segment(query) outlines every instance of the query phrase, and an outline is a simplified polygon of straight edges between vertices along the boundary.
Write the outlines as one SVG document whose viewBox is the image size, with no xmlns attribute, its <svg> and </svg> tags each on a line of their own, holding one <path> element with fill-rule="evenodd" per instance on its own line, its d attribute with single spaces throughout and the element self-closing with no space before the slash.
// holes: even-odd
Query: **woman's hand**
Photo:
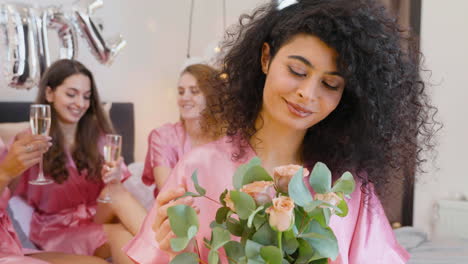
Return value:
<svg viewBox="0 0 468 264">
<path fill-rule="evenodd" d="M 117 183 L 120 182 L 121 176 L 121 170 L 120 170 L 123 159 L 121 156 L 116 162 L 105 162 L 101 170 L 102 179 L 105 184 L 113 183 Z"/>
<path fill-rule="evenodd" d="M 46 152 L 52 144 L 50 137 L 41 135 L 33 135 L 25 132 L 18 135 L 16 141 L 13 143 L 4 159 L 0 163 L 0 175 L 5 175 L 8 181 L 12 180 L 23 173 L 26 170 L 38 163 L 42 159 L 42 154 Z"/>
<path fill-rule="evenodd" d="M 158 195 L 156 199 L 157 207 L 157 211 L 155 220 L 153 228 L 156 234 L 156 240 L 159 244 L 159 248 L 169 254 L 171 258 L 181 252 L 175 253 L 177 252 L 172 251 L 170 244 L 170 240 L 176 237 L 174 233 L 172 232 L 167 214 L 167 208 L 177 205 L 182 204 L 193 207 L 198 215 L 199 209 L 192 205 L 194 201 L 192 197 L 185 197 L 177 200 L 173 200 L 183 195 L 187 191 L 182 187 L 165 190 Z M 193 251 L 193 243 L 190 243 L 186 250 L 187 251 Z"/>
</svg>

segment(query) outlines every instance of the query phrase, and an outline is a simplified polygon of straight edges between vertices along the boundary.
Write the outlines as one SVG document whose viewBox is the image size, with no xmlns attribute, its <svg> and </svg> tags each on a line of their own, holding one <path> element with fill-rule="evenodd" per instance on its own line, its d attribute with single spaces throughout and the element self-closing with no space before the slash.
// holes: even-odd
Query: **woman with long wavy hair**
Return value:
<svg viewBox="0 0 468 264">
<path fill-rule="evenodd" d="M 275 1 L 258 8 L 250 15 L 243 15 L 237 28 L 229 33 L 223 49 L 226 53 L 221 64 L 227 77 L 225 84 L 220 86 L 217 103 L 206 108 L 225 122 L 226 137 L 198 148 L 184 157 L 170 175 L 171 181 L 161 191 L 140 232 L 127 247 L 127 254 L 138 263 L 165 263 L 174 256 L 170 243 L 175 236 L 170 227 L 166 209 L 172 205 L 185 204 L 194 207 L 200 218 L 200 227 L 192 250 L 199 249 L 200 259 L 207 260 L 209 251 L 204 245 L 204 237 L 210 237 L 210 222 L 215 219 L 217 205 L 208 199 L 179 198 L 186 191 L 195 191 L 190 179 L 193 171 L 198 170 L 198 183 L 206 188 L 206 194 L 214 200 L 226 189 L 232 189 L 232 176 L 238 166 L 255 156 L 260 157 L 263 166 L 272 174 L 275 167 L 288 164 L 300 164 L 310 169 L 318 161 L 325 162 L 333 171 L 335 177 L 346 170 L 352 171 L 357 181 L 357 187 L 348 200 L 349 212 L 345 218 L 332 218 L 330 224 L 337 238 L 339 250 L 337 259 L 328 263 L 351 264 L 382 263 L 388 264 L 405 263 L 410 255 L 397 243 L 378 197 L 396 170 L 422 164 L 421 150 L 433 149 L 432 137 L 435 132 L 434 109 L 429 103 L 424 83 L 420 80 L 418 54 L 395 21 L 376 0 L 299 0 L 285 7 L 278 7 Z"/>
<path fill-rule="evenodd" d="M 74 60 L 59 60 L 50 66 L 41 79 L 36 103 L 51 105 L 51 122 L 50 133 L 54 143 L 44 155 L 44 173 L 54 181 L 52 184 L 39 186 L 28 184 L 28 181 L 37 177 L 37 166 L 25 171 L 20 179 L 15 192 L 24 198 L 34 209 L 31 225 L 30 238 L 40 249 L 106 258 L 112 256 L 115 263 L 131 263 L 129 259 L 123 255 L 120 249 L 122 245 L 132 237 L 125 227 L 119 223 L 111 224 L 114 213 L 109 205 L 95 202 L 104 189 L 103 174 L 107 174 L 102 153 L 104 134 L 112 133 L 113 129 L 103 110 L 93 75 L 84 65 Z M 124 165 L 122 165 L 123 175 L 121 181 L 125 180 L 130 174 Z"/>
</svg>

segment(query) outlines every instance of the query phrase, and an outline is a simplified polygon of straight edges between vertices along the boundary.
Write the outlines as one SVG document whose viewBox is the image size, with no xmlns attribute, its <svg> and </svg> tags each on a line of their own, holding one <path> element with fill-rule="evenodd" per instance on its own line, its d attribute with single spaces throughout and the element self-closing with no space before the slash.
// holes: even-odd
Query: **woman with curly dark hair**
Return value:
<svg viewBox="0 0 468 264">
<path fill-rule="evenodd" d="M 227 78 L 219 91 L 218 102 L 207 109 L 226 123 L 227 137 L 204 146 L 188 154 L 176 167 L 170 177 L 174 180 L 162 190 L 140 233 L 128 246 L 127 252 L 131 258 L 139 263 L 163 263 L 173 256 L 169 241 L 174 237 L 169 225 L 166 210 L 170 206 L 182 203 L 194 207 L 200 214 L 200 230 L 196 240 L 202 259 L 207 259 L 208 252 L 203 245 L 203 237 L 210 237 L 209 222 L 215 218 L 216 204 L 207 199 L 177 198 L 187 190 L 194 191 L 189 177 L 197 168 L 199 184 L 207 188 L 207 195 L 214 199 L 225 189 L 231 187 L 231 177 L 238 166 L 256 155 L 261 158 L 263 166 L 272 174 L 275 167 L 286 164 L 301 164 L 309 168 L 317 161 L 325 162 L 338 175 L 349 169 L 356 176 L 358 187 L 348 200 L 349 214 L 343 218 L 333 218 L 330 224 L 338 240 L 339 256 L 332 263 L 405 263 L 410 256 L 396 241 L 377 195 L 394 171 L 421 164 L 421 150 L 432 147 L 431 138 L 434 132 L 431 107 L 428 102 L 424 85 L 419 78 L 418 55 L 393 19 L 389 17 L 384 8 L 370 0 L 302 0 L 281 9 L 273 3 L 260 7 L 251 16 L 243 15 L 235 32 L 229 33 L 224 47 L 227 51 L 222 64 Z"/>
</svg>

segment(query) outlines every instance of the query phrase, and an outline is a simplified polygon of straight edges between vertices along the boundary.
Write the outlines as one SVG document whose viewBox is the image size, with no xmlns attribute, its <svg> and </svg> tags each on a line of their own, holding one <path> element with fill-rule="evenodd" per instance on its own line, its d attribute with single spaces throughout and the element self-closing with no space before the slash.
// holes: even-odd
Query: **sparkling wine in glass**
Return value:
<svg viewBox="0 0 468 264">
<path fill-rule="evenodd" d="M 31 129 L 33 134 L 38 135 L 43 135 L 48 136 L 51 124 L 51 110 L 49 105 L 45 104 L 32 104 L 30 107 L 30 123 Z M 44 185 L 53 183 L 53 180 L 46 178 L 43 172 L 43 160 L 42 156 L 39 165 L 39 170 L 37 178 L 34 180 L 30 180 L 29 183 L 33 185 Z"/>
<path fill-rule="evenodd" d="M 103 153 L 106 163 L 111 163 L 109 162 L 117 163 L 117 162 L 121 155 L 122 141 L 122 136 L 115 134 L 106 134 L 105 139 L 105 143 L 103 149 Z M 103 197 L 98 198 L 98 202 L 105 203 L 110 203 L 113 201 L 109 195 L 108 190 Z M 110 183 L 115 182 L 120 174 L 120 170 L 117 169 L 111 172 L 111 176 Z"/>
</svg>

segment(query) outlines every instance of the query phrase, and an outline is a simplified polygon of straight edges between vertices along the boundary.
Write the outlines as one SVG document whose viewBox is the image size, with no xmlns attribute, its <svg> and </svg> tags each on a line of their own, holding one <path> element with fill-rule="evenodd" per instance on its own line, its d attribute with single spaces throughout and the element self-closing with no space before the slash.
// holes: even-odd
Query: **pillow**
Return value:
<svg viewBox="0 0 468 264">
<path fill-rule="evenodd" d="M 16 135 L 20 132 L 25 130 L 29 128 L 29 122 L 14 122 L 10 123 L 0 123 L 0 139 L 6 144 L 10 144 Z"/>
<path fill-rule="evenodd" d="M 150 186 L 145 185 L 141 180 L 143 172 L 144 166 L 144 162 L 135 162 L 128 165 L 128 169 L 132 175 L 123 183 L 124 187 L 148 210 L 152 207 L 154 199 L 153 193 L 154 185 Z"/>
<path fill-rule="evenodd" d="M 23 248 L 37 249 L 31 241 L 29 240 L 30 224 L 33 212 L 33 208 L 26 203 L 23 199 L 17 196 L 13 196 L 9 201 L 8 206 L 8 212 L 12 221 L 15 230 L 19 238 Z"/>
</svg>

